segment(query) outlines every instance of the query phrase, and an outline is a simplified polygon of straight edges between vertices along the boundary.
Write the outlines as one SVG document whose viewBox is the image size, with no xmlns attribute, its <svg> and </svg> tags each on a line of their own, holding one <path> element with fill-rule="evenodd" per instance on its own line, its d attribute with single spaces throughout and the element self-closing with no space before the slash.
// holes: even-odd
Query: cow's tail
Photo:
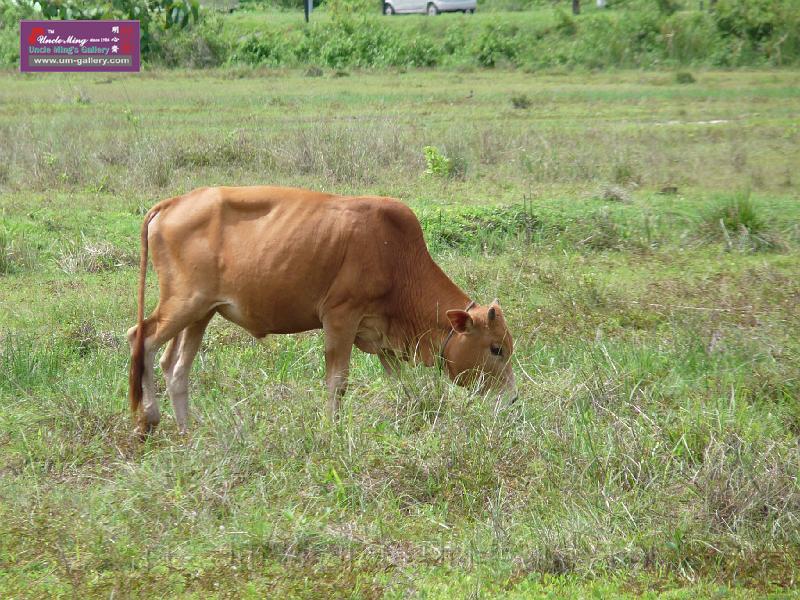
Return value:
<svg viewBox="0 0 800 600">
<path fill-rule="evenodd" d="M 148 230 L 151 220 L 168 204 L 175 199 L 170 199 L 161 202 L 156 205 L 146 214 L 142 225 L 140 242 L 141 244 L 140 269 L 138 287 L 137 325 L 133 342 L 129 375 L 129 391 L 130 409 L 135 416 L 141 404 L 143 393 L 142 381 L 144 368 L 144 345 L 145 341 L 144 328 L 144 315 L 145 289 L 148 255 Z"/>
</svg>

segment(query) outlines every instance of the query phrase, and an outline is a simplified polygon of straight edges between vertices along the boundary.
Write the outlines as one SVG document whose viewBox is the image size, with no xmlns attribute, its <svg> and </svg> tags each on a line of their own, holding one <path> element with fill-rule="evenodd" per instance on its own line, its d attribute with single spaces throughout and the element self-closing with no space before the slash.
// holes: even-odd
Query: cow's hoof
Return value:
<svg viewBox="0 0 800 600">
<path fill-rule="evenodd" d="M 135 435 L 138 437 L 139 441 L 144 442 L 151 435 L 158 423 L 159 422 L 154 422 L 140 421 L 134 431 Z"/>
</svg>

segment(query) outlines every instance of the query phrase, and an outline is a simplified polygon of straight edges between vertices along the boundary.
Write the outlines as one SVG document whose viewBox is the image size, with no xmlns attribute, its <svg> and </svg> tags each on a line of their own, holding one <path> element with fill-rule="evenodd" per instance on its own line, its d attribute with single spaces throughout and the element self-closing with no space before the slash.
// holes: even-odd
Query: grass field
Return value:
<svg viewBox="0 0 800 600">
<path fill-rule="evenodd" d="M 543 597 L 795 598 L 800 559 L 800 341 L 799 73 L 792 71 L 693 72 L 694 83 L 680 84 L 674 72 L 549 75 L 496 71 L 371 74 L 234 69 L 216 72 L 152 72 L 134 76 L 0 76 L 0 597 Z M 325 426 L 321 335 L 315 333 L 255 340 L 220 319 L 213 321 L 191 377 L 192 433 L 178 437 L 165 396 L 161 429 L 143 445 L 134 440 L 126 399 L 128 349 L 123 333 L 134 322 L 140 216 L 157 200 L 204 184 L 291 184 L 346 193 L 395 195 L 419 214 L 436 260 L 471 297 L 485 303 L 498 295 L 513 331 L 520 402 L 510 409 L 451 386 L 431 370 L 407 368 L 400 381 L 384 378 L 377 359 L 356 353 L 341 427 Z M 450 163 L 439 175 L 426 175 L 425 146 L 434 146 Z M 155 306 L 155 282 L 149 277 L 148 308 Z"/>
</svg>

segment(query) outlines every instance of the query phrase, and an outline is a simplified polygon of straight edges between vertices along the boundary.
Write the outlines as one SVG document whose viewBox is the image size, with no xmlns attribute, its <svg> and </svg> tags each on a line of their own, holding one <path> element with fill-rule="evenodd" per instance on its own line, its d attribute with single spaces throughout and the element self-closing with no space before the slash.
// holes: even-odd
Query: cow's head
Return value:
<svg viewBox="0 0 800 600">
<path fill-rule="evenodd" d="M 446 344 L 443 353 L 450 378 L 459 385 L 470 386 L 480 382 L 482 391 L 497 390 L 506 393 L 512 401 L 516 399 L 516 386 L 511 361 L 513 349 L 513 341 L 505 321 L 499 302 L 495 299 L 489 307 L 475 306 L 465 310 L 448 310 L 446 314 L 454 332 Z"/>
</svg>

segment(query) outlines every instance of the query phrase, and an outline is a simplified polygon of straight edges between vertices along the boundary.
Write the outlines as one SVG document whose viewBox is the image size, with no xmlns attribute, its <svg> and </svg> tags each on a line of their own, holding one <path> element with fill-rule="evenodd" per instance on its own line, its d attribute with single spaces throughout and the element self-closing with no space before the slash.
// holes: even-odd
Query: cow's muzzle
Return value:
<svg viewBox="0 0 800 600">
<path fill-rule="evenodd" d="M 506 379 L 504 390 L 503 394 L 509 399 L 509 405 L 515 404 L 518 399 L 518 393 L 514 375 L 513 370 L 509 370 Z"/>
</svg>

